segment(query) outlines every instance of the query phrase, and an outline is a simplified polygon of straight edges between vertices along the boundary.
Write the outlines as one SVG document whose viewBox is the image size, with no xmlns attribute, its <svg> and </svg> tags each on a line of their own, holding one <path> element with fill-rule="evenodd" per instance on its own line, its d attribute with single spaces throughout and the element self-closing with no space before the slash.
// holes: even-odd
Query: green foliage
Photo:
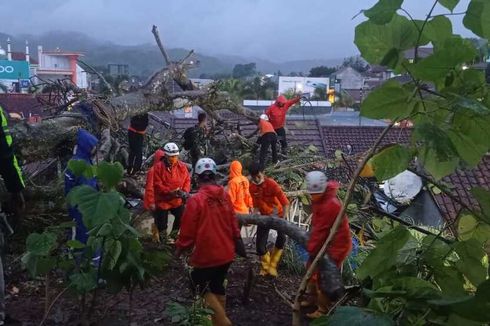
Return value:
<svg viewBox="0 0 490 326">
<path fill-rule="evenodd" d="M 232 74 L 233 78 L 240 79 L 242 78 L 254 76 L 256 73 L 256 63 L 250 63 L 246 64 L 237 64 L 234 66 Z"/>
<path fill-rule="evenodd" d="M 459 2 L 459 0 L 439 0 L 438 3 L 445 7 L 451 11 L 456 7 Z"/>
<path fill-rule="evenodd" d="M 178 303 L 174 302 L 169 303 L 165 310 L 165 314 L 169 316 L 171 320 L 171 323 L 180 326 L 192 326 L 196 325 L 211 326 L 212 324 L 210 316 L 213 313 L 211 309 L 204 308 L 202 300 L 198 300 L 193 303 L 191 307 L 186 307 Z"/>
<path fill-rule="evenodd" d="M 372 64 L 376 64 L 385 65 L 390 68 L 394 69 L 398 69 L 404 59 L 404 51 L 412 48 L 416 45 L 418 37 L 418 32 L 416 26 L 408 18 L 398 15 L 394 15 L 392 19 L 389 23 L 382 25 L 377 24 L 369 20 L 360 24 L 356 28 L 355 43 L 359 49 L 363 58 Z"/>
<path fill-rule="evenodd" d="M 373 91 L 364 101 L 361 106 L 361 114 L 367 117 L 375 119 L 383 119 L 401 120 L 407 118 L 411 113 L 413 109 L 408 103 L 411 95 L 401 84 L 395 81 L 389 81 Z"/>
<path fill-rule="evenodd" d="M 309 76 L 310 77 L 328 77 L 338 69 L 336 67 L 318 66 L 310 69 Z"/>
<path fill-rule="evenodd" d="M 380 25 L 388 23 L 392 20 L 393 16 L 396 12 L 401 6 L 404 0 L 381 0 L 376 3 L 373 7 L 369 9 L 364 11 L 365 16 L 369 18 L 372 22 Z"/>
<path fill-rule="evenodd" d="M 475 34 L 483 38 L 490 39 L 490 3 L 485 0 L 471 0 L 464 18 L 463 21 L 464 26 L 471 30 Z"/>
<path fill-rule="evenodd" d="M 405 147 L 401 145 L 394 145 L 384 149 L 378 153 L 371 159 L 376 177 L 380 180 L 386 180 L 397 175 L 405 170 L 410 162 L 412 158 L 410 151 Z"/>
<path fill-rule="evenodd" d="M 68 286 L 77 294 L 84 295 L 96 289 L 99 283 L 99 278 L 103 278 L 109 291 L 116 293 L 124 288 L 130 290 L 137 286 L 145 286 L 152 275 L 161 272 L 168 262 L 168 254 L 163 251 L 155 252 L 145 252 L 138 238 L 138 233 L 130 224 L 130 213 L 124 206 L 124 201 L 121 194 L 115 191 L 114 187 L 119 183 L 122 177 L 122 167 L 118 164 L 111 164 L 103 162 L 94 169 L 90 166 L 79 161 L 69 161 L 69 167 L 79 175 L 88 175 L 87 170 L 92 171 L 103 186 L 101 191 L 97 191 L 90 187 L 84 186 L 75 187 L 67 196 L 68 203 L 79 210 L 89 234 L 87 244 L 83 244 L 78 241 L 65 239 L 60 245 L 57 241 L 58 237 L 53 231 L 63 232 L 64 228 L 52 228 L 42 234 L 35 233 L 28 236 L 26 243 L 26 252 L 22 260 L 32 277 L 45 274 L 54 269 L 62 268 L 68 275 Z M 94 264 L 92 258 L 99 256 L 98 263 Z"/>
<path fill-rule="evenodd" d="M 330 316 L 325 316 L 320 318 L 316 320 L 311 323 L 312 326 L 346 325 L 353 326 L 387 326 L 394 325 L 394 323 L 389 316 L 381 314 L 377 314 L 357 307 L 350 307 L 346 306 L 337 308 L 334 313 Z"/>
</svg>

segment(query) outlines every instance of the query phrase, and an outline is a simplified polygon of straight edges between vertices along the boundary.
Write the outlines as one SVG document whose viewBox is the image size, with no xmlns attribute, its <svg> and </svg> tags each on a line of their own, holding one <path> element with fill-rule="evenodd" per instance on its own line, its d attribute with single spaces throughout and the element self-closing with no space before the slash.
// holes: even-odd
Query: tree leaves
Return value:
<svg viewBox="0 0 490 326">
<path fill-rule="evenodd" d="M 460 260 L 455 264 L 459 271 L 463 273 L 473 285 L 477 286 L 485 280 L 487 276 L 486 268 L 482 265 L 482 260 L 485 255 L 485 253 L 482 248 L 482 244 L 475 239 L 470 239 L 462 242 L 457 242 L 454 247 L 455 250 L 460 258 Z"/>
<path fill-rule="evenodd" d="M 111 189 L 115 187 L 122 179 L 124 174 L 124 169 L 122 165 L 118 162 L 114 163 L 109 163 L 104 161 L 100 163 L 97 167 L 97 176 L 100 181 L 105 187 L 107 189 Z"/>
<path fill-rule="evenodd" d="M 413 109 L 413 106 L 408 105 L 409 99 L 411 94 L 396 81 L 387 81 L 380 87 L 371 92 L 363 102 L 361 108 L 361 115 L 374 119 L 382 119 L 401 120 L 409 116 Z"/>
<path fill-rule="evenodd" d="M 462 63 L 469 62 L 475 58 L 476 54 L 476 50 L 470 41 L 464 39 L 459 36 L 454 36 L 445 40 L 442 47 L 436 48 L 433 54 L 415 64 L 411 70 L 412 74 L 416 77 L 427 81 L 442 82 L 448 73 Z"/>
<path fill-rule="evenodd" d="M 473 195 L 477 200 L 482 210 L 483 215 L 483 219 L 486 223 L 490 225 L 490 192 L 487 190 L 483 188 L 479 187 L 474 187 L 471 191 Z"/>
<path fill-rule="evenodd" d="M 379 0 L 374 6 L 369 9 L 364 11 L 364 15 L 369 18 L 373 22 L 380 25 L 388 23 L 392 20 L 393 16 L 396 12 L 401 6 L 404 0 Z"/>
<path fill-rule="evenodd" d="M 97 276 L 96 271 L 92 269 L 88 272 L 75 273 L 70 276 L 71 286 L 77 293 L 82 294 L 89 292 L 97 287 Z"/>
<path fill-rule="evenodd" d="M 418 30 L 414 24 L 408 18 L 398 15 L 394 15 L 392 19 L 389 23 L 383 25 L 379 25 L 369 20 L 356 26 L 355 37 L 354 42 L 360 51 L 363 58 L 372 64 L 382 64 L 394 69 L 398 67 L 404 58 L 404 51 L 412 48 L 416 45 L 418 37 Z"/>
<path fill-rule="evenodd" d="M 374 168 L 375 175 L 378 180 L 386 180 L 397 175 L 405 170 L 412 158 L 410 151 L 405 147 L 401 145 L 394 145 L 384 149 L 371 158 L 371 162 Z"/>
<path fill-rule="evenodd" d="M 26 240 L 26 247 L 27 251 L 35 255 L 42 255 L 46 256 L 53 250 L 56 244 L 56 234 L 45 232 L 41 234 L 37 233 L 33 233 L 28 236 Z"/>
<path fill-rule="evenodd" d="M 459 239 L 463 241 L 473 238 L 483 244 L 484 244 L 490 240 L 490 225 L 484 222 L 480 221 L 472 215 L 468 214 L 464 214 L 459 217 L 457 226 Z"/>
<path fill-rule="evenodd" d="M 437 16 L 428 21 L 424 28 L 423 34 L 429 41 L 433 43 L 436 48 L 443 46 L 446 40 L 452 37 L 453 33 L 452 28 L 452 24 L 449 18 L 442 16 Z"/>
<path fill-rule="evenodd" d="M 471 0 L 468 6 L 463 22 L 464 26 L 471 30 L 475 34 L 483 38 L 490 39 L 490 3 L 486 0 Z"/>
<path fill-rule="evenodd" d="M 357 275 L 361 280 L 369 277 L 373 278 L 396 265 L 399 260 L 405 260 L 405 256 L 410 255 L 411 250 L 403 252 L 403 248 L 408 245 L 411 246 L 409 241 L 414 239 L 406 228 L 399 226 L 379 240 L 375 249 L 370 252 L 368 256 L 361 265 L 357 272 Z"/>
<path fill-rule="evenodd" d="M 318 326 L 340 325 L 359 326 L 388 326 L 395 325 L 390 316 L 381 314 L 377 314 L 370 312 L 358 307 L 348 306 L 344 306 L 342 307 L 338 307 L 333 314 L 329 317 L 323 317 L 316 320 L 311 323 L 311 325 Z"/>
<path fill-rule="evenodd" d="M 97 191 L 89 186 L 80 186 L 73 189 L 69 194 L 67 198 L 70 205 L 75 206 L 79 209 L 83 217 L 83 222 L 89 230 L 98 225 L 102 225 L 115 217 L 118 211 L 118 207 L 122 205 L 120 194 L 116 192 L 110 192 L 106 193 Z"/>
<path fill-rule="evenodd" d="M 439 4 L 445 7 L 452 12 L 459 2 L 459 0 L 438 0 Z"/>
</svg>

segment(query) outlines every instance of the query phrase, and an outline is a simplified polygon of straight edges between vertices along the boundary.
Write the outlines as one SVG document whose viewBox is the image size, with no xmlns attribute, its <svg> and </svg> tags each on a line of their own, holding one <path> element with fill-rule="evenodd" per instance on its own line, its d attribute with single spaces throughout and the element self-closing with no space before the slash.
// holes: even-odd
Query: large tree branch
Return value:
<svg viewBox="0 0 490 326">
<path fill-rule="evenodd" d="M 305 247 L 309 236 L 310 235 L 294 224 L 276 216 L 265 216 L 257 214 L 252 214 L 248 215 L 240 214 L 238 218 L 242 224 L 253 224 L 262 227 L 282 232 L 302 246 Z M 333 261 L 326 254 L 317 260 L 320 279 L 320 290 L 326 294 L 331 298 L 339 298 L 343 295 L 344 291 L 341 274 Z"/>
</svg>

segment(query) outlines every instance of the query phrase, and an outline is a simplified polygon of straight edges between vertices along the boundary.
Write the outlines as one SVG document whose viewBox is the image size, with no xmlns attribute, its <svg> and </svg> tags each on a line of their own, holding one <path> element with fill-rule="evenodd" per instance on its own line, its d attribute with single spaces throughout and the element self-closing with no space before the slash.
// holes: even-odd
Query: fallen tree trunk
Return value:
<svg viewBox="0 0 490 326">
<path fill-rule="evenodd" d="M 257 214 L 244 215 L 239 213 L 238 218 L 241 224 L 251 224 L 266 228 L 273 229 L 277 231 L 282 232 L 299 244 L 305 248 L 309 237 L 309 234 L 295 225 L 283 219 L 276 216 L 265 216 Z M 331 300 L 337 300 L 344 295 L 345 291 L 340 271 L 326 253 L 318 264 L 319 286 L 321 291 L 325 293 Z"/>
</svg>

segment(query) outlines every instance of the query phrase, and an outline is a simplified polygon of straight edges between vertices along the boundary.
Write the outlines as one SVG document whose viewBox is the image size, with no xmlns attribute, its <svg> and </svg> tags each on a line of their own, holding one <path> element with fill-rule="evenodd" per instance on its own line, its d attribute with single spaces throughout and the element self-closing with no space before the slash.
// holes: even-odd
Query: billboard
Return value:
<svg viewBox="0 0 490 326">
<path fill-rule="evenodd" d="M 8 80 L 29 79 L 29 63 L 26 61 L 18 61 L 0 60 L 0 79 Z"/>
<path fill-rule="evenodd" d="M 301 92 L 305 95 L 313 96 L 315 93 L 315 89 L 320 89 L 326 94 L 329 87 L 330 81 L 328 77 L 294 77 L 281 76 L 279 79 L 279 94 L 282 94 L 293 91 L 294 92 Z"/>
</svg>

